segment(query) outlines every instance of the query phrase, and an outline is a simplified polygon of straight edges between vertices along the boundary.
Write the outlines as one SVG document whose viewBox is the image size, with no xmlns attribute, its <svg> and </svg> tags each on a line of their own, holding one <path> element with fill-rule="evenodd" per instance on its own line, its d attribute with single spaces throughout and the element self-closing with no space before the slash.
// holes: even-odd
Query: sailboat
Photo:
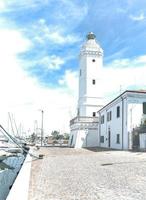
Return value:
<svg viewBox="0 0 146 200">
<path fill-rule="evenodd" d="M 27 152 L 25 148 L 23 148 L 23 146 L 13 137 L 0 125 L 0 131 L 3 135 L 4 136 L 0 138 L 0 200 L 5 200 L 16 178 L 25 159 L 25 155 Z"/>
</svg>

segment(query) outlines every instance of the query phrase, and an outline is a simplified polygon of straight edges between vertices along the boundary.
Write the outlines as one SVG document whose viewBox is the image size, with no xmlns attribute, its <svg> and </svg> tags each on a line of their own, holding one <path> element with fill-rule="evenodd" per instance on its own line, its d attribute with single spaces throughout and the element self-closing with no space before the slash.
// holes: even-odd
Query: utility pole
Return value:
<svg viewBox="0 0 146 200">
<path fill-rule="evenodd" d="M 41 146 L 43 146 L 43 120 L 44 116 L 42 115 L 44 115 L 44 111 L 42 110 L 41 109 L 42 117 L 41 130 Z"/>
</svg>

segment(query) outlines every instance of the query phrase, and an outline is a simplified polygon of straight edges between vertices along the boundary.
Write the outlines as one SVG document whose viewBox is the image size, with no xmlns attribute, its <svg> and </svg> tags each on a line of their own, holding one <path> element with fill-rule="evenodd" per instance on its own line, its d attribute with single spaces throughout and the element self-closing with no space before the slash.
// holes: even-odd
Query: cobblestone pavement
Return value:
<svg viewBox="0 0 146 200">
<path fill-rule="evenodd" d="M 33 160 L 32 165 L 30 185 L 29 194 L 29 200 L 146 200 L 146 153 L 137 153 L 121 151 L 91 151 L 83 149 L 79 150 L 72 149 L 68 148 L 44 148 L 40 149 L 38 153 L 42 153 L 45 155 L 43 159 Z"/>
</svg>

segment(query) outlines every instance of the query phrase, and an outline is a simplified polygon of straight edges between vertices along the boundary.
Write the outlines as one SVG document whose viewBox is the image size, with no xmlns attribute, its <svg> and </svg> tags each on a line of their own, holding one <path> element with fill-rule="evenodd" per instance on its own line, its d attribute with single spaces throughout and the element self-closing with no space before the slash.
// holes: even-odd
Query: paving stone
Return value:
<svg viewBox="0 0 146 200">
<path fill-rule="evenodd" d="M 146 153 L 135 153 L 123 151 L 102 151 L 97 149 L 97 151 L 93 151 L 84 149 L 78 150 L 70 148 L 49 147 L 39 149 L 38 154 L 43 154 L 45 155 L 43 159 L 33 160 L 32 164 L 30 184 L 29 191 L 29 200 L 146 200 Z"/>
</svg>

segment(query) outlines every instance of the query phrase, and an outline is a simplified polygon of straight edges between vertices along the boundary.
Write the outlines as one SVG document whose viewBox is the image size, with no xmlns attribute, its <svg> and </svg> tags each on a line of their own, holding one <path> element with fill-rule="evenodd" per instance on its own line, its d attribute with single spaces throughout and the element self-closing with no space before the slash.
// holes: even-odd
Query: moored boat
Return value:
<svg viewBox="0 0 146 200">
<path fill-rule="evenodd" d="M 0 198 L 1 200 L 5 200 L 12 186 L 14 181 L 17 176 L 18 172 L 19 173 L 21 166 L 22 165 L 25 158 L 24 155 L 20 154 L 16 156 L 17 155 L 15 155 L 7 157 L 2 161 L 0 163 Z"/>
<path fill-rule="evenodd" d="M 0 200 L 6 200 L 8 194 L 16 178 L 25 159 L 25 157 L 28 151 L 20 144 L 19 143 L 16 139 L 17 138 L 12 137 L 0 124 L 0 129 L 1 129 L 3 134 L 0 138 Z"/>
</svg>

